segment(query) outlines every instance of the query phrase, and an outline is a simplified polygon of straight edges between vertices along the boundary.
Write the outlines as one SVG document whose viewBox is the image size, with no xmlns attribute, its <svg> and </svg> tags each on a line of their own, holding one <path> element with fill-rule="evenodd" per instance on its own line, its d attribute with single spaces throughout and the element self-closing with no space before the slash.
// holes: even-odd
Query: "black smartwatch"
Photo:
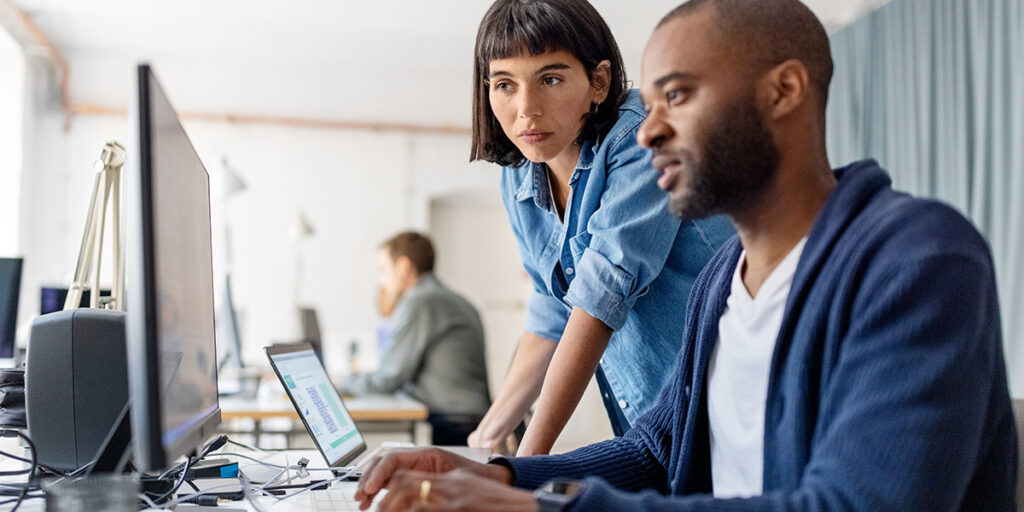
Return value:
<svg viewBox="0 0 1024 512">
<path fill-rule="evenodd" d="M 538 503 L 540 512 L 561 512 L 567 509 L 582 491 L 585 485 L 584 481 L 568 480 L 551 480 L 539 488 L 534 492 L 534 496 Z"/>
</svg>

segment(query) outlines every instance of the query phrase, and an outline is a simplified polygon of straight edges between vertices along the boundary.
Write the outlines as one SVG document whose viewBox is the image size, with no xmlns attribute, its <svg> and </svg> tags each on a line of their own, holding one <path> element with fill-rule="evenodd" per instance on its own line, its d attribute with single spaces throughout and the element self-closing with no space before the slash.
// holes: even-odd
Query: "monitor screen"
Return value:
<svg viewBox="0 0 1024 512">
<path fill-rule="evenodd" d="M 16 335 L 16 327 L 21 279 L 22 258 L 0 258 L 0 358 L 13 358 Z"/>
<path fill-rule="evenodd" d="M 217 387 L 217 357 L 215 341 L 209 187 L 208 174 L 150 68 L 142 64 L 138 70 L 136 114 L 133 118 L 135 150 L 127 155 L 134 164 L 126 181 L 129 192 L 128 223 L 137 222 L 129 233 L 128 271 L 126 310 L 132 426 L 137 462 L 145 471 L 169 466 L 176 457 L 195 451 L 214 432 L 220 421 Z"/>
<path fill-rule="evenodd" d="M 269 354 L 273 365 L 310 434 L 319 447 L 327 462 L 333 464 L 344 464 L 350 459 L 349 455 L 365 446 L 364 441 L 327 374 L 323 365 L 311 347 L 305 350 Z"/>
</svg>

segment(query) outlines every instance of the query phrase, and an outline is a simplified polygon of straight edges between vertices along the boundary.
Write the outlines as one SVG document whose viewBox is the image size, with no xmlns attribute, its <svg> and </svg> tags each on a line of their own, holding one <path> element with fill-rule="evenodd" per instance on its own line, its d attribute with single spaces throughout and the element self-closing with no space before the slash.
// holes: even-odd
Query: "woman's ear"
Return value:
<svg viewBox="0 0 1024 512">
<path fill-rule="evenodd" d="M 610 60 L 602 60 L 595 67 L 590 74 L 590 79 L 593 95 L 593 99 L 592 103 L 599 105 L 606 100 L 609 93 L 611 79 Z"/>
</svg>

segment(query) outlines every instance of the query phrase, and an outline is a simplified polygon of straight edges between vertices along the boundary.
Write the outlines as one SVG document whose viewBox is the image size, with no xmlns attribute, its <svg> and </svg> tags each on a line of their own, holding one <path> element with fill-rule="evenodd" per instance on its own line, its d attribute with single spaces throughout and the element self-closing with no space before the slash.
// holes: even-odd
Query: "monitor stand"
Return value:
<svg viewBox="0 0 1024 512">
<path fill-rule="evenodd" d="M 122 473 L 127 469 L 131 453 L 130 405 L 130 401 L 125 404 L 104 441 L 102 442 L 95 458 L 95 463 L 87 470 L 86 475 L 93 473 Z"/>
</svg>

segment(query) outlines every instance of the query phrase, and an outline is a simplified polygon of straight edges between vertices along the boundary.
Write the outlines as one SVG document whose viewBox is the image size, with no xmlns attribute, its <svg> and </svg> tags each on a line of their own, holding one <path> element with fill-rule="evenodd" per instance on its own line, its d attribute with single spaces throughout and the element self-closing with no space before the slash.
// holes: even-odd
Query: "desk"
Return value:
<svg viewBox="0 0 1024 512">
<path fill-rule="evenodd" d="M 410 434 L 410 441 L 415 442 L 416 424 L 426 421 L 428 414 L 426 406 L 411 398 L 398 395 L 374 395 L 362 397 L 344 399 L 344 404 L 361 430 L 372 431 L 402 432 Z M 221 397 L 220 402 L 222 421 L 226 423 L 233 420 L 248 419 L 254 422 L 254 429 L 237 432 L 255 435 L 258 443 L 260 434 L 265 433 L 262 424 L 263 420 L 275 418 L 285 418 L 294 420 L 297 424 L 301 425 L 299 418 L 293 406 L 283 393 L 257 399 L 234 397 Z"/>
<path fill-rule="evenodd" d="M 225 505 L 223 509 L 239 509 L 248 511 L 287 512 L 310 511 L 310 498 L 309 493 L 305 492 L 283 502 L 271 497 L 258 498 L 255 506 L 248 502 L 235 502 Z M 309 467 L 322 467 L 326 465 L 318 451 L 255 452 L 244 450 L 227 449 L 216 452 L 210 456 L 231 458 L 232 453 L 242 453 L 270 463 L 279 464 L 292 463 L 300 457 L 307 457 L 311 462 Z M 459 455 L 483 463 L 489 459 L 489 451 L 462 447 L 442 447 Z M 42 512 L 46 504 L 40 499 L 33 499 L 24 502 L 19 511 L 32 512 Z M 339 482 L 335 488 L 347 492 L 354 492 L 358 484 L 354 482 Z M 310 471 L 311 477 L 319 479 L 332 478 L 331 474 L 325 471 Z M 0 461 L 0 469 L 13 469 L 22 467 L 9 461 Z M 200 486 L 208 489 L 214 485 L 226 485 L 218 481 L 204 481 L 213 483 Z M 194 508 L 183 504 L 176 509 L 180 512 L 186 512 Z M 254 463 L 245 459 L 239 459 L 240 467 L 245 467 Z M 23 481 L 21 477 L 6 477 L 3 481 Z M 8 510 L 10 506 L 0 506 L 0 510 Z"/>
</svg>

